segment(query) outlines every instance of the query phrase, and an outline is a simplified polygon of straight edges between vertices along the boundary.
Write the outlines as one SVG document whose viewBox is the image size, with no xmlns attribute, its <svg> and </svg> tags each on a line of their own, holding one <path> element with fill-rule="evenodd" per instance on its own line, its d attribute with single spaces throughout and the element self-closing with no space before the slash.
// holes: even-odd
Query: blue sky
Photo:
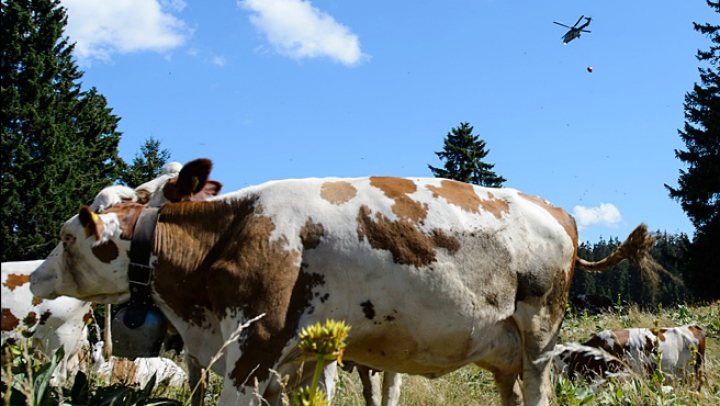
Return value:
<svg viewBox="0 0 720 406">
<path fill-rule="evenodd" d="M 702 0 L 674 1 L 575 0 L 544 2 L 491 0 L 432 2 L 397 0 L 248 0 L 240 1 L 148 0 L 62 0 L 70 18 L 66 33 L 76 45 L 75 56 L 84 73 L 83 88 L 96 87 L 121 119 L 121 157 L 130 162 L 148 137 L 155 137 L 181 163 L 203 156 L 215 162 L 213 178 L 223 182 L 225 193 L 274 179 L 335 176 L 350 177 L 377 175 L 432 177 L 427 165 L 442 166 L 434 153 L 442 149 L 444 136 L 462 122 L 469 122 L 491 151 L 486 158 L 507 181 L 505 185 L 546 199 L 576 215 L 584 242 L 616 236 L 622 239 L 638 224 L 644 221 L 652 230 L 692 233 L 693 228 L 678 203 L 670 199 L 662 184 L 676 185 L 681 164 L 673 150 L 684 147 L 676 131 L 684 125 L 683 98 L 698 79 L 696 50 L 709 48 L 710 40 L 693 30 L 692 22 L 717 22 L 718 15 Z M 564 46 L 560 37 L 567 31 L 552 21 L 572 25 L 581 15 L 592 16 L 591 32 Z"/>
</svg>

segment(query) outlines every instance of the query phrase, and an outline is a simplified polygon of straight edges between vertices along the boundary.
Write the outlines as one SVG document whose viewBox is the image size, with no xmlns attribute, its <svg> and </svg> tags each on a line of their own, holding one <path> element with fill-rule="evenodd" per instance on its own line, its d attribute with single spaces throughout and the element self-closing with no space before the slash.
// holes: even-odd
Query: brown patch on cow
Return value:
<svg viewBox="0 0 720 406">
<path fill-rule="evenodd" d="M 375 318 L 375 313 L 374 306 L 370 300 L 368 300 L 360 304 L 361 307 L 364 314 L 366 318 L 371 320 Z"/>
<path fill-rule="evenodd" d="M 296 334 L 302 314 L 307 311 L 313 299 L 313 289 L 325 283 L 323 275 L 302 271 L 300 263 L 301 247 L 290 246 L 286 235 L 271 241 L 270 236 L 276 227 L 270 218 L 262 216 L 262 207 L 256 204 L 254 197 L 230 201 L 167 204 L 163 206 L 157 228 L 154 252 L 159 255 L 154 280 L 154 288 L 171 309 L 185 320 L 202 326 L 204 319 L 204 311 L 212 311 L 219 320 L 236 316 L 239 322 L 265 313 L 264 317 L 245 329 L 238 343 L 242 354 L 229 374 L 238 390 L 244 391 L 253 385 L 254 377 L 261 381 L 269 379 L 269 371 L 279 359 L 285 346 Z M 311 246 L 318 240 L 320 228 L 311 223 L 305 229 L 306 245 Z"/>
<path fill-rule="evenodd" d="M 663 342 L 666 340 L 665 335 L 666 330 L 667 332 L 667 328 L 651 328 L 650 331 L 651 331 L 653 335 L 657 336 L 659 340 Z"/>
<path fill-rule="evenodd" d="M 37 297 L 33 297 L 32 303 L 34 307 L 42 303 L 43 301 L 43 299 Z"/>
<path fill-rule="evenodd" d="M 357 195 L 357 190 L 350 183 L 343 181 L 336 182 L 326 182 L 322 185 L 320 194 L 321 198 L 333 204 L 338 205 L 348 202 Z"/>
<path fill-rule="evenodd" d="M 602 349 L 615 357 L 622 359 L 628 344 L 630 334 L 628 330 L 622 329 L 612 330 L 610 334 L 612 338 L 612 345 L 607 344 L 606 340 L 600 338 L 599 335 L 594 336 L 583 344 L 584 345 Z"/>
<path fill-rule="evenodd" d="M 389 198 L 395 200 L 392 209 L 393 213 L 401 219 L 407 219 L 412 222 L 422 224 L 427 216 L 429 206 L 425 203 L 421 203 L 413 200 L 408 195 L 416 192 L 417 188 L 416 184 L 411 180 L 402 178 L 380 177 L 371 177 L 370 182 L 371 186 L 378 188 Z"/>
<path fill-rule="evenodd" d="M 416 228 L 414 224 L 407 219 L 403 219 L 393 222 L 378 212 L 375 216 L 374 222 L 369 207 L 362 205 L 357 216 L 359 241 L 367 239 L 372 248 L 391 251 L 395 263 L 414 265 L 420 267 L 436 261 L 436 248 L 444 248 L 455 253 L 461 246 L 456 238 L 445 234 L 442 230 L 436 229 L 428 236 Z"/>
<path fill-rule="evenodd" d="M 574 218 L 567 213 L 564 209 L 554 206 L 545 200 L 539 197 L 518 193 L 520 197 L 524 198 L 529 201 L 537 205 L 545 210 L 555 218 L 558 223 L 562 226 L 567 234 L 571 238 L 574 248 L 574 253 L 573 258 L 577 257 L 578 243 L 578 236 L 577 227 Z M 574 271 L 574 267 L 571 267 L 568 272 L 569 274 L 566 283 L 566 290 L 569 291 Z"/>
<path fill-rule="evenodd" d="M 2 284 L 7 287 L 8 287 L 10 291 L 14 291 L 16 288 L 28 283 L 30 279 L 29 275 L 9 274 L 6 281 Z"/>
<path fill-rule="evenodd" d="M 12 331 L 20 325 L 20 321 L 12 312 L 9 308 L 2 308 L 2 312 L 1 327 L 2 331 Z"/>
<path fill-rule="evenodd" d="M 100 244 L 91 246 L 91 249 L 94 255 L 101 261 L 105 263 L 109 263 L 115 259 L 119 256 L 119 251 L 117 245 L 112 241 L 107 241 Z"/>
<path fill-rule="evenodd" d="M 134 232 L 134 228 L 138 218 L 145 206 L 134 202 L 129 203 L 122 203 L 109 208 L 103 212 L 103 214 L 110 213 L 116 213 L 122 232 L 120 237 L 121 239 L 131 241 Z"/>
<path fill-rule="evenodd" d="M 488 193 L 488 200 L 481 200 L 480 203 L 484 210 L 493 214 L 496 218 L 500 219 L 503 214 L 507 214 L 509 211 L 509 206 L 507 202 L 501 199 L 496 199 L 492 193 Z"/>
<path fill-rule="evenodd" d="M 440 187 L 429 185 L 425 187 L 433 192 L 433 197 L 437 198 L 442 197 L 449 203 L 459 207 L 466 212 L 475 213 L 479 213 L 479 209 L 481 202 L 480 198 L 475 192 L 473 186 L 469 184 L 450 180 L 442 180 Z"/>
<path fill-rule="evenodd" d="M 300 231 L 300 237 L 303 244 L 304 249 L 313 249 L 317 247 L 320 243 L 320 239 L 324 234 L 324 229 L 322 224 L 317 224 L 313 223 L 311 219 L 308 219 L 304 227 Z"/>
<path fill-rule="evenodd" d="M 442 197 L 449 203 L 459 207 L 464 211 L 478 214 L 481 206 L 484 211 L 491 213 L 498 219 L 504 214 L 509 213 L 509 206 L 507 202 L 501 199 L 496 199 L 492 193 L 488 193 L 488 199 L 480 199 L 471 184 L 450 180 L 442 180 L 440 187 L 428 185 L 427 188 L 432 191 L 435 198 Z"/>
</svg>

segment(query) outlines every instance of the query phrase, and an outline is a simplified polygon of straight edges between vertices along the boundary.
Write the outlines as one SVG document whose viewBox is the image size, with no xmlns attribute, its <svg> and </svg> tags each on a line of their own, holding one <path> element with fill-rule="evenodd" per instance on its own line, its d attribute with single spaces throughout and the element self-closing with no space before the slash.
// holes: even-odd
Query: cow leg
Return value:
<svg viewBox="0 0 720 406">
<path fill-rule="evenodd" d="M 496 372 L 494 375 L 497 388 L 501 397 L 501 404 L 504 406 L 519 406 L 523 404 L 523 396 L 519 380 L 519 376 L 516 374 L 504 375 Z"/>
<path fill-rule="evenodd" d="M 190 388 L 192 392 L 191 401 L 191 406 L 203 406 L 204 402 L 204 399 L 207 387 L 208 377 L 203 375 L 208 371 L 201 367 L 197 359 L 186 352 L 185 357 L 188 370 L 188 380 Z"/>
<path fill-rule="evenodd" d="M 324 390 L 327 396 L 328 404 L 332 404 L 332 400 L 335 394 L 336 389 L 337 375 L 337 362 L 331 362 L 326 365 L 323 370 L 321 380 L 321 387 L 324 383 Z"/>
<path fill-rule="evenodd" d="M 382 391 L 382 406 L 396 406 L 399 400 L 402 378 L 401 374 L 389 371 L 385 371 L 383 374 Z"/>
<path fill-rule="evenodd" d="M 554 349 L 562 318 L 555 322 L 548 308 L 520 302 L 517 305 L 518 322 L 523 336 L 523 348 L 522 352 L 523 368 L 522 380 L 523 384 L 523 396 L 525 405 L 547 405 L 551 392 L 550 375 L 549 371 L 552 363 L 552 357 L 546 355 Z"/>
<path fill-rule="evenodd" d="M 381 402 L 381 393 L 379 379 L 379 373 L 372 374 L 369 367 L 357 365 L 355 366 L 360 377 L 363 388 L 363 396 L 367 406 L 380 406 Z"/>
</svg>

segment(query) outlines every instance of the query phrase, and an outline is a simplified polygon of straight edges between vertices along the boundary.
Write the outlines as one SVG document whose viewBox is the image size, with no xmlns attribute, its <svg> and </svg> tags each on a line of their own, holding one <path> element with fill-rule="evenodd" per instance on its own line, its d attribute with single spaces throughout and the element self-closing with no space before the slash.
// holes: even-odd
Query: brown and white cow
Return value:
<svg viewBox="0 0 720 406">
<path fill-rule="evenodd" d="M 669 328 L 636 328 L 608 330 L 598 333 L 582 345 L 598 348 L 627 363 L 633 371 L 644 376 L 652 375 L 657 368 L 657 354 L 661 353 L 661 371 L 683 378 L 691 374 L 696 375 L 701 385 L 704 380 L 704 368 L 705 338 L 703 330 L 698 324 Z"/>
<path fill-rule="evenodd" d="M 592 263 L 577 257 L 578 235 L 573 217 L 544 200 L 509 189 L 492 189 L 441 179 L 371 177 L 352 179 L 315 179 L 276 181 L 234 192 L 210 201 L 167 204 L 160 208 L 153 249 L 157 259 L 152 279 L 154 300 L 180 332 L 190 352 L 206 365 L 244 321 L 266 314 L 242 332 L 213 367 L 225 379 L 220 405 L 255 404 L 254 381 L 267 400 L 279 397 L 280 387 L 270 369 L 297 381 L 298 333 L 302 327 L 329 319 L 342 319 L 352 326 L 344 358 L 375 369 L 437 377 L 472 362 L 493 372 L 504 404 L 547 404 L 550 393 L 549 377 L 550 359 L 542 360 L 543 353 L 552 351 L 558 335 L 574 267 L 597 272 L 629 258 L 644 259 L 653 240 L 641 224 L 611 257 Z M 59 245 L 31 278 L 33 292 L 40 297 L 67 295 L 90 301 L 121 303 L 129 299 L 128 251 L 141 205 L 126 202 L 97 215 L 85 208 L 64 224 Z"/>
<path fill-rule="evenodd" d="M 212 161 L 202 158 L 191 161 L 184 166 L 177 162 L 171 162 L 162 171 L 158 177 L 139 186 L 134 189 L 121 185 L 114 185 L 106 188 L 97 194 L 89 209 L 95 212 L 100 213 L 120 203 L 137 202 L 144 204 L 148 207 L 158 207 L 166 203 L 188 201 L 199 201 L 206 200 L 219 194 L 222 188 L 222 183 L 208 178 L 212 168 Z M 199 391 L 193 392 L 192 401 L 193 406 L 202 406 L 206 381 L 202 379 L 204 369 L 195 358 L 190 355 L 187 359 L 188 374 L 190 378 L 191 389 L 198 387 Z M 106 341 L 111 344 L 110 334 L 109 311 L 106 311 Z M 111 359 L 110 345 L 104 347 L 105 351 L 104 358 Z"/>
<path fill-rule="evenodd" d="M 601 383 L 610 378 L 622 378 L 630 376 L 627 366 L 625 362 L 601 349 L 576 343 L 563 344 L 556 344 L 554 352 L 554 362 L 553 369 L 556 374 L 565 375 L 573 382 L 578 374 L 589 382 Z"/>
<path fill-rule="evenodd" d="M 45 300 L 34 297 L 30 289 L 30 274 L 42 264 L 43 260 L 30 261 L 4 262 L 0 265 L 2 277 L 1 293 L 2 311 L 2 349 L 8 344 L 18 345 L 23 338 L 29 338 L 33 347 L 51 357 L 62 345 L 66 353 L 53 374 L 53 384 L 62 385 L 80 369 L 78 352 L 87 344 L 87 325 L 92 314 L 90 303 L 73 298 L 64 296 L 51 300 Z M 4 350 L 1 357 L 5 358 Z"/>
<path fill-rule="evenodd" d="M 135 383 L 144 388 L 154 375 L 157 383 L 166 383 L 170 386 L 179 387 L 188 381 L 188 376 L 184 370 L 171 359 L 160 357 L 138 357 L 133 360 L 114 357 L 106 360 L 103 354 L 104 343 L 100 340 L 92 346 L 90 358 L 91 358 L 91 365 L 90 370 L 108 383 L 120 382 L 127 383 Z"/>
</svg>

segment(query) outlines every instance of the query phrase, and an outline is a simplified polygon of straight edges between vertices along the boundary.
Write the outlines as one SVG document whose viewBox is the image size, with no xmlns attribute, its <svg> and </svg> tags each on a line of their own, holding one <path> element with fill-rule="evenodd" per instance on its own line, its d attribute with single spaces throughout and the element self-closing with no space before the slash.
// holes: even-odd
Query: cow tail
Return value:
<svg viewBox="0 0 720 406">
<path fill-rule="evenodd" d="M 671 274 L 653 259 L 649 252 L 658 236 L 649 233 L 645 224 L 640 224 L 618 248 L 607 257 L 598 261 L 588 261 L 578 257 L 575 260 L 575 267 L 586 271 L 595 272 L 600 272 L 616 265 L 626 260 L 633 262 L 640 267 L 641 276 L 645 281 L 649 282 L 653 290 L 656 291 L 660 279 L 659 274 L 663 273 L 667 275 L 677 283 L 683 284 L 678 278 Z"/>
</svg>

